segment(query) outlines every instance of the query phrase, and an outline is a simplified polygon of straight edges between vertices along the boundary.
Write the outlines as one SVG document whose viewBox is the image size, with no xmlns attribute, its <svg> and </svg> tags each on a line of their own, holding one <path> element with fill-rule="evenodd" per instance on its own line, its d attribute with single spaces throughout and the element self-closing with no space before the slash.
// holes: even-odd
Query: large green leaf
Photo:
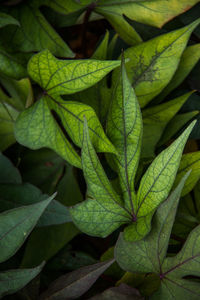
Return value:
<svg viewBox="0 0 200 300">
<path fill-rule="evenodd" d="M 182 106 L 187 100 L 191 94 L 192 93 L 188 93 L 175 99 L 165 103 L 145 109 L 142 113 L 143 117 L 143 122 L 144 130 L 143 139 L 142 152 L 141 156 L 145 158 L 151 158 L 155 156 L 155 149 L 157 144 L 163 133 L 165 128 L 168 123 L 175 115 L 180 109 Z"/>
<path fill-rule="evenodd" d="M 128 76 L 134 88 L 140 104 L 142 108 L 149 103 L 152 99 L 162 91 L 172 78 L 179 64 L 183 52 L 186 46 L 188 40 L 192 32 L 200 22 L 199 19 L 189 25 L 180 29 L 161 35 L 153 39 L 133 47 L 127 49 L 124 53 L 125 57 L 131 59 L 126 65 Z M 113 76 L 114 83 L 117 75 L 115 70 L 115 76 Z"/>
<path fill-rule="evenodd" d="M 153 221 L 152 231 L 150 233 L 145 239 L 134 243 L 126 242 L 121 235 L 116 246 L 115 252 L 115 256 L 119 264 L 122 268 L 131 272 L 144 273 L 155 273 L 159 275 L 160 279 L 160 287 L 151 297 L 151 299 L 160 299 L 164 300 L 175 299 L 190 299 L 195 300 L 199 299 L 200 293 L 199 283 L 192 280 L 183 279 L 186 275 L 200 276 L 199 268 L 200 254 L 199 240 L 200 226 L 197 227 L 192 231 L 182 249 L 178 254 L 172 257 L 166 257 L 169 239 L 175 216 L 179 198 L 186 179 L 187 179 L 188 173 L 182 180 L 179 185 L 167 200 L 159 208 Z"/>
<path fill-rule="evenodd" d="M 18 208 L 13 209 L 0 214 L 0 246 L 1 250 L 0 255 L 0 263 L 6 260 L 16 253 L 16 252 L 21 246 L 24 242 L 42 214 L 45 209 L 55 196 L 55 194 L 47 199 L 39 203 Z"/>
<path fill-rule="evenodd" d="M 200 178 L 200 151 L 196 151 L 198 152 L 188 153 L 183 155 L 181 160 L 179 169 L 174 183 L 175 187 L 186 172 L 187 173 L 190 169 L 191 171 L 190 175 L 188 178 L 182 191 L 182 196 L 184 196 L 190 192 L 194 187 L 197 183 Z"/>
<path fill-rule="evenodd" d="M 108 261 L 102 262 L 84 267 L 83 267 L 72 272 L 62 276 L 52 283 L 45 293 L 44 292 L 41 296 L 41 300 L 49 299 L 50 300 L 60 299 L 64 299 L 66 296 L 71 299 L 75 299 L 78 298 L 86 292 L 95 282 L 99 277 L 114 261 L 113 259 Z"/>
<path fill-rule="evenodd" d="M 18 20 L 20 24 L 20 27 L 9 26 L 3 29 L 0 33 L 2 43 L 9 46 L 12 45 L 12 52 L 19 52 L 17 51 L 25 52 L 29 52 L 40 51 L 44 49 L 49 49 L 53 53 L 58 56 L 65 57 L 72 57 L 73 53 L 68 46 L 64 41 L 51 26 L 46 20 L 38 8 L 34 3 L 29 1 L 13 8 L 8 9 L 8 13 Z"/>
<path fill-rule="evenodd" d="M 70 209 L 73 221 L 82 231 L 93 236 L 105 237 L 111 233 L 121 225 L 127 223 L 130 225 L 125 228 L 125 238 L 132 241 L 143 238 L 150 230 L 152 217 L 159 204 L 166 199 L 172 187 L 178 168 L 184 146 L 191 131 L 195 123 L 194 121 L 175 142 L 155 159 L 141 180 L 137 198 L 134 191 L 134 179 L 139 159 L 141 139 L 142 127 L 140 111 L 137 99 L 126 75 L 123 62 L 122 67 L 114 92 L 108 119 L 108 134 L 117 150 L 116 156 L 112 158 L 112 164 L 117 167 L 122 194 L 118 195 L 109 181 L 105 173 L 95 152 L 89 136 L 87 124 L 84 127 L 84 136 L 82 150 L 82 166 L 88 190 L 86 201 L 76 205 Z"/>
<path fill-rule="evenodd" d="M 117 167 L 125 205 L 132 213 L 133 217 L 135 215 L 134 200 L 135 196 L 134 181 L 135 176 L 138 165 L 141 148 L 142 134 L 142 119 L 139 105 L 136 96 L 127 76 L 124 64 L 122 62 L 121 70 L 112 95 L 112 100 L 107 122 L 107 134 L 113 144 L 118 151 L 117 155 L 113 159 L 114 163 Z"/>
<path fill-rule="evenodd" d="M 0 297 L 3 297 L 7 295 L 12 294 L 23 288 L 25 286 L 34 278 L 40 273 L 44 265 L 44 263 L 42 263 L 42 264 L 32 269 L 20 269 L 5 271 L 0 273 Z"/>
<path fill-rule="evenodd" d="M 114 20 L 115 19 L 119 18 L 123 15 L 125 15 L 132 20 L 142 23 L 158 27 L 160 27 L 167 22 L 176 16 L 184 12 L 189 9 L 194 5 L 200 1 L 198 0 L 182 0 L 181 2 L 177 0 L 167 0 L 169 1 L 162 0 L 150 1 L 146 0 L 142 1 L 138 0 L 100 0 L 97 5 L 96 11 L 102 14 L 106 17 L 112 16 Z"/>
<path fill-rule="evenodd" d="M 107 138 L 95 113 L 91 107 L 77 102 L 67 101 L 62 100 L 59 96 L 61 94 L 70 94 L 87 88 L 94 84 L 103 78 L 107 73 L 121 63 L 118 61 L 69 60 L 69 61 L 57 59 L 47 50 L 34 56 L 29 62 L 28 69 L 30 75 L 45 91 L 45 95 L 30 108 L 21 113 L 16 122 L 15 131 L 16 138 L 20 143 L 33 149 L 38 149 L 42 147 L 47 147 L 52 149 L 74 166 L 81 167 L 80 162 L 80 158 L 75 150 L 64 134 L 57 119 L 53 118 L 52 110 L 61 118 L 62 125 L 72 140 L 77 146 L 81 147 L 82 143 L 82 139 L 83 117 L 86 116 L 91 134 L 92 141 L 99 152 L 115 152 L 115 149 Z"/>
<path fill-rule="evenodd" d="M 137 202 L 136 211 L 138 216 L 145 216 L 155 209 L 160 203 L 166 199 L 172 187 L 179 165 L 181 158 L 182 152 L 188 137 L 197 121 L 193 121 L 177 140 L 170 145 L 167 149 L 163 151 L 156 157 L 143 176 L 140 183 L 139 189 L 137 195 Z"/>
<path fill-rule="evenodd" d="M 123 204 L 120 198 L 114 190 L 105 173 L 96 154 L 89 137 L 89 133 L 87 123 L 85 123 L 84 130 L 84 136 L 82 150 L 82 166 L 85 178 L 87 183 L 88 189 L 88 193 L 87 200 L 71 208 L 70 212 L 74 223 L 84 232 L 91 235 L 104 237 L 108 235 L 112 232 L 122 224 L 126 223 L 131 221 L 131 213 L 127 209 L 123 208 Z"/>
<path fill-rule="evenodd" d="M 200 44 L 197 44 L 190 46 L 185 49 L 181 58 L 180 63 L 171 81 L 157 98 L 156 101 L 160 101 L 164 99 L 168 94 L 181 84 L 191 71 L 194 67 L 200 58 Z"/>
</svg>

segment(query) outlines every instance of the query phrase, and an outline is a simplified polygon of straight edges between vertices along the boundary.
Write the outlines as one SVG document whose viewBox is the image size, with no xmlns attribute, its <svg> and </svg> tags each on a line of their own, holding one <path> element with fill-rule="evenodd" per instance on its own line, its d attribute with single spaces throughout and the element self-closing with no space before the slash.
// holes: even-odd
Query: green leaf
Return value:
<svg viewBox="0 0 200 300">
<path fill-rule="evenodd" d="M 43 299 L 47 299 L 51 300 L 56 299 L 64 299 L 66 296 L 71 299 L 75 299 L 78 298 L 86 292 L 95 282 L 99 277 L 114 261 L 115 260 L 110 260 L 105 262 L 101 262 L 96 264 L 84 267 L 62 276 L 52 283 L 46 292 L 44 292 L 41 296 L 41 300 Z"/>
<path fill-rule="evenodd" d="M 180 114 L 176 115 L 167 125 L 160 140 L 158 144 L 158 146 L 160 146 L 164 144 L 170 140 L 182 127 L 197 115 L 199 114 L 199 111 L 198 111 L 187 112 L 189 113 Z"/>
<path fill-rule="evenodd" d="M 46 20 L 38 8 L 34 3 L 24 3 L 19 6 L 12 8 L 8 9 L 8 13 L 18 20 L 20 24 L 20 27 L 6 27 L 4 30 L 0 32 L 1 39 L 3 43 L 8 45 L 12 45 L 12 51 L 15 52 L 21 51 L 22 52 L 29 52 L 40 51 L 44 49 L 49 49 L 53 53 L 58 56 L 65 57 L 74 57 L 73 53 L 68 46 L 64 41 L 56 32 Z"/>
<path fill-rule="evenodd" d="M 48 198 L 48 195 L 42 194 L 40 190 L 31 184 L 26 183 L 24 184 L 0 184 L 0 212 L 11 209 L 19 207 L 24 205 L 28 205 L 38 203 Z M 49 205 L 43 214 L 38 221 L 37 226 L 46 226 L 66 223 L 71 221 L 71 219 L 67 207 L 66 207 L 54 199 Z"/>
<path fill-rule="evenodd" d="M 6 80 L 1 79 L 1 82 L 5 89 L 7 90 L 11 97 L 7 96 L 0 88 L 0 121 L 1 119 L 0 126 L 0 150 L 3 151 L 7 149 L 11 145 L 16 142 L 14 135 L 14 122 L 19 114 L 20 111 L 24 110 L 26 106 L 30 105 L 32 102 L 32 90 L 31 85 L 29 79 L 26 78 L 18 81 L 10 79 L 10 80 L 6 79 Z"/>
<path fill-rule="evenodd" d="M 187 26 L 169 33 L 161 35 L 153 39 L 133 47 L 127 49 L 124 53 L 125 57 L 131 59 L 126 65 L 127 74 L 134 88 L 140 104 L 142 108 L 149 103 L 153 98 L 161 92 L 170 81 L 176 71 L 180 61 L 180 59 L 185 48 L 188 40 L 193 30 L 197 27 L 200 22 L 199 19 Z M 115 82 L 117 74 L 114 72 L 115 76 L 113 76 L 113 82 Z"/>
<path fill-rule="evenodd" d="M 188 137 L 197 121 L 193 121 L 177 140 L 170 145 L 167 149 L 163 151 L 156 157 L 143 176 L 140 183 L 139 189 L 137 195 L 137 204 L 136 208 L 137 216 L 146 216 L 156 208 L 160 203 L 166 199 L 172 187 L 179 165 L 181 158 L 182 152 Z"/>
<path fill-rule="evenodd" d="M 1 153 L 0 154 L 0 183 L 7 183 L 20 184 L 22 181 L 21 176 L 17 168 L 15 167 L 14 166 L 8 158 Z"/>
<path fill-rule="evenodd" d="M 196 44 L 186 48 L 183 53 L 181 58 L 180 63 L 173 77 L 170 82 L 162 92 L 156 99 L 155 101 L 160 101 L 164 99 L 167 95 L 182 83 L 189 74 L 199 60 L 200 58 L 200 44 Z"/>
<path fill-rule="evenodd" d="M 135 195 L 134 180 L 139 161 L 140 151 L 141 151 L 142 131 L 142 119 L 139 105 L 136 96 L 127 76 L 124 64 L 122 62 L 121 71 L 112 94 L 112 99 L 107 122 L 107 134 L 115 148 L 117 149 L 118 153 L 113 159 L 114 163 L 117 167 L 122 191 L 123 191 L 123 198 L 125 203 L 125 207 L 132 211 L 132 215 L 135 215 L 134 201 Z"/>
<path fill-rule="evenodd" d="M 0 273 L 0 297 L 3 297 L 7 295 L 12 294 L 23 288 L 25 286 L 34 278 L 40 273 L 44 265 L 44 263 L 42 263 L 42 264 L 32 269 L 20 269 L 5 271 Z"/>
<path fill-rule="evenodd" d="M 30 237 L 27 243 L 21 265 L 21 267 L 26 268 L 37 266 L 39 264 L 43 261 L 47 261 L 50 259 L 68 243 L 78 234 L 79 234 L 79 230 L 71 223 L 65 223 L 67 224 L 62 224 L 45 227 L 35 228 Z"/>
<path fill-rule="evenodd" d="M 47 147 L 55 151 L 63 158 L 76 167 L 80 167 L 80 159 L 77 153 L 65 136 L 58 123 L 54 118 L 51 112 L 54 111 L 59 115 L 64 128 L 72 140 L 77 146 L 81 147 L 82 143 L 83 119 L 85 115 L 87 117 L 92 140 L 98 152 L 117 152 L 106 136 L 100 123 L 95 113 L 91 107 L 77 102 L 65 101 L 57 97 L 57 99 L 46 96 L 44 96 L 31 107 L 20 114 L 15 124 L 15 136 L 18 142 L 32 149 L 38 149 L 42 147 Z"/>
<path fill-rule="evenodd" d="M 190 92 L 186 94 L 168 102 L 158 105 L 146 109 L 142 111 L 143 118 L 143 122 L 144 130 L 143 139 L 142 152 L 141 156 L 145 158 L 151 158 L 155 156 L 155 152 L 156 146 L 163 133 L 165 128 L 168 123 L 176 114 L 187 100 L 191 94 L 193 92 Z"/>
<path fill-rule="evenodd" d="M 132 20 L 142 23 L 158 27 L 161 27 L 167 22 L 176 16 L 184 12 L 189 9 L 194 5 L 200 1 L 198 0 L 182 0 L 181 2 L 178 0 L 167 0 L 169 1 L 162 0 L 150 1 L 146 0 L 142 1 L 126 0 L 101 0 L 97 5 L 96 11 L 101 14 L 111 16 L 115 16 L 115 18 L 119 18 L 123 15 L 125 15 Z"/>
<path fill-rule="evenodd" d="M 191 170 L 190 176 L 188 178 L 182 191 L 182 196 L 184 196 L 194 189 L 194 187 L 197 183 L 200 178 L 200 151 L 196 151 L 198 152 L 188 153 L 183 155 L 181 160 L 179 168 L 174 184 L 175 187 L 183 176 L 185 174 L 190 170 Z"/>
<path fill-rule="evenodd" d="M 68 94 L 72 94 L 90 87 L 99 81 L 112 70 L 120 65 L 120 61 L 113 61 L 87 60 L 60 60 L 55 58 L 48 50 L 45 50 L 33 56 L 29 62 L 28 67 L 28 71 L 33 80 L 39 84 L 43 88 L 47 94 L 52 96 Z"/>
<path fill-rule="evenodd" d="M 14 54 L 9 52 L 3 45 L 0 45 L 0 73 L 11 78 L 16 79 L 20 79 L 27 76 L 27 72 L 26 67 L 27 61 L 30 57 L 30 54 L 24 54 L 18 53 Z"/>
<path fill-rule="evenodd" d="M 114 190 L 105 173 L 96 154 L 89 137 L 88 127 L 85 121 L 84 130 L 84 136 L 82 150 L 82 166 L 88 189 L 88 193 L 87 200 L 71 208 L 70 211 L 73 221 L 82 231 L 90 235 L 95 236 L 105 237 L 111 233 L 121 225 L 131 221 L 131 213 L 124 208 L 121 200 Z"/>
<path fill-rule="evenodd" d="M 21 246 L 24 242 L 42 214 L 45 209 L 55 196 L 55 194 L 47 199 L 39 203 L 18 208 L 10 210 L 0 214 L 0 246 L 1 250 L 0 257 L 0 263 L 6 260 L 16 253 L 16 252 Z"/>
<path fill-rule="evenodd" d="M 199 261 L 200 257 L 199 246 L 199 236 L 200 226 L 196 227 L 189 236 L 181 251 L 175 256 L 166 258 L 168 244 L 175 216 L 179 198 L 183 187 L 188 175 L 188 173 L 182 180 L 179 185 L 165 202 L 158 209 L 153 222 L 152 230 L 148 236 L 143 240 L 134 243 L 126 242 L 121 234 L 115 249 L 115 256 L 119 264 L 122 268 L 131 272 L 146 273 L 155 273 L 159 275 L 161 280 L 160 288 L 151 297 L 151 299 L 179 299 L 179 298 L 195 300 L 199 298 L 200 292 L 199 283 L 187 279 L 183 279 L 184 276 L 190 275 L 199 276 Z"/>
<path fill-rule="evenodd" d="M 16 19 L 9 15 L 4 13 L 0 12 L 0 28 L 4 27 L 8 25 L 15 25 L 20 26 L 19 22 Z"/>
</svg>

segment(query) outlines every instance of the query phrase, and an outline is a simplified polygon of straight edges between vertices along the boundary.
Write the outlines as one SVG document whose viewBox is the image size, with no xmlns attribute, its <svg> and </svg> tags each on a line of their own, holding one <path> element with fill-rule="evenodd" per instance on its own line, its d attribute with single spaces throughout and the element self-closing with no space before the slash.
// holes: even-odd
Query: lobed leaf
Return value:
<svg viewBox="0 0 200 300">
<path fill-rule="evenodd" d="M 72 94 L 90 87 L 99 81 L 107 74 L 115 68 L 120 65 L 120 61 L 111 61 L 85 60 L 60 60 L 55 58 L 48 50 L 45 50 L 33 56 L 29 62 L 28 67 L 28 72 L 32 79 L 38 83 L 48 94 L 52 96 L 68 94 Z"/>
</svg>

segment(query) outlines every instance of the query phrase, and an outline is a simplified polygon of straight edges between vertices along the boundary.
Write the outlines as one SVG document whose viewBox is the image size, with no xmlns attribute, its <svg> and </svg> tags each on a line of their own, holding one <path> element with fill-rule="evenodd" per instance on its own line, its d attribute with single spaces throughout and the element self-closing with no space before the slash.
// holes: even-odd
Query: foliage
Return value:
<svg viewBox="0 0 200 300">
<path fill-rule="evenodd" d="M 200 176 L 199 121 L 200 37 L 199 0 L 157 0 L 153 1 L 141 0 L 45 0 L 17 1 L 3 0 L 0 6 L 0 299 L 95 299 L 117 299 L 121 300 L 138 299 L 200 299 L 199 277 Z"/>
</svg>

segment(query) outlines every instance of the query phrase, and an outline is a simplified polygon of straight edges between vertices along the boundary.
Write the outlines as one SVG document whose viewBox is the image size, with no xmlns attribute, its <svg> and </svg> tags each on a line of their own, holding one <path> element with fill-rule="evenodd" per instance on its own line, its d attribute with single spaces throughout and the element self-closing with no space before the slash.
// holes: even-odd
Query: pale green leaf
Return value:
<svg viewBox="0 0 200 300">
<path fill-rule="evenodd" d="M 177 140 L 170 145 L 167 149 L 162 151 L 154 160 L 145 173 L 142 177 L 137 195 L 137 204 L 136 211 L 138 217 L 145 216 L 154 210 L 160 203 L 166 199 L 171 189 L 176 176 L 179 165 L 181 158 L 182 152 L 189 135 L 191 132 L 196 122 L 197 121 L 193 121 Z"/>
<path fill-rule="evenodd" d="M 180 29 L 161 35 L 153 39 L 133 47 L 127 49 L 124 53 L 125 57 L 131 59 L 126 65 L 127 74 L 134 88 L 140 104 L 142 108 L 149 103 L 153 98 L 161 92 L 170 81 L 175 73 L 180 61 L 180 59 L 185 48 L 188 40 L 193 30 L 197 27 L 200 22 L 199 19 L 189 25 Z M 114 72 L 113 81 L 115 82 L 118 71 Z"/>
<path fill-rule="evenodd" d="M 8 25 L 15 25 L 20 26 L 19 22 L 14 18 L 10 15 L 6 14 L 2 12 L 0 12 L 0 28 L 1 28 Z"/>
<path fill-rule="evenodd" d="M 1 250 L 0 255 L 0 263 L 6 260 L 16 253 L 16 252 L 21 246 L 25 241 L 29 234 L 30 233 L 45 209 L 55 196 L 55 194 L 47 199 L 39 203 L 18 208 L 10 210 L 0 214 L 0 246 Z"/>
<path fill-rule="evenodd" d="M 30 52 L 39 51 L 44 49 L 48 49 L 54 54 L 58 56 L 65 57 L 74 57 L 73 53 L 68 46 L 64 41 L 51 26 L 46 20 L 36 5 L 35 5 L 29 1 L 18 6 L 8 9 L 8 13 L 18 20 L 20 24 L 20 27 L 16 27 L 12 26 L 6 27 L 0 34 L 2 42 L 7 45 L 12 45 L 12 51 Z"/>
<path fill-rule="evenodd" d="M 6 271 L 0 273 L 0 297 L 3 297 L 10 294 L 13 294 L 24 287 L 25 286 L 34 278 L 40 273 L 44 265 L 44 263 L 42 263 L 42 264 L 32 269 L 18 269 Z"/>
<path fill-rule="evenodd" d="M 182 191 L 182 196 L 184 196 L 190 192 L 194 187 L 197 183 L 200 178 L 200 151 L 196 151 L 198 152 L 188 153 L 183 155 L 181 160 L 179 168 L 177 174 L 174 184 L 175 187 L 186 172 L 187 173 L 190 169 L 191 171 L 190 175 L 188 178 Z"/>
<path fill-rule="evenodd" d="M 167 0 L 169 1 L 161 0 L 157 0 L 153 1 L 143 0 L 100 0 L 97 6 L 96 11 L 104 15 L 114 16 L 120 18 L 123 14 L 132 20 L 149 25 L 155 26 L 157 27 L 161 27 L 167 22 L 176 16 L 184 12 L 189 9 L 194 5 L 200 1 L 198 0 Z"/>
<path fill-rule="evenodd" d="M 191 94 L 191 92 L 188 93 L 175 99 L 162 104 L 151 107 L 146 109 L 142 111 L 144 129 L 143 138 L 142 151 L 141 156 L 145 158 L 151 158 L 155 156 L 155 149 L 157 144 L 163 133 L 165 128 L 168 123 L 176 114 L 187 100 Z"/>
<path fill-rule="evenodd" d="M 49 97 L 45 96 L 47 97 L 43 97 L 32 106 L 28 109 L 22 112 L 19 116 L 15 124 L 15 137 L 18 142 L 32 149 L 38 149 L 42 147 L 46 147 L 52 149 L 64 159 L 68 161 L 72 164 L 77 167 L 81 167 L 80 158 L 79 156 L 73 147 L 69 142 L 62 131 L 58 124 L 53 117 L 48 105 Z"/>
<path fill-rule="evenodd" d="M 84 116 L 88 119 L 88 123 L 92 141 L 98 152 L 117 152 L 106 136 L 100 123 L 95 113 L 92 108 L 79 102 L 65 101 L 58 97 L 54 98 L 52 97 L 44 96 L 37 102 L 33 106 L 21 113 L 15 124 L 15 136 L 18 142 L 33 149 L 38 149 L 42 147 L 46 147 L 50 148 L 56 152 L 71 164 L 80 167 L 80 162 L 78 154 L 65 136 L 58 123 L 54 118 L 52 114 L 52 111 L 56 112 L 60 118 L 63 126 L 73 142 L 78 146 L 81 147 L 82 143 L 83 122 Z"/>
<path fill-rule="evenodd" d="M 72 94 L 90 87 L 99 81 L 112 70 L 120 65 L 120 61 L 110 61 L 88 60 L 60 60 L 55 58 L 48 50 L 45 50 L 33 56 L 29 62 L 28 67 L 28 71 L 33 80 L 37 82 L 45 91 L 49 95 L 53 96 L 57 95 Z"/>
<path fill-rule="evenodd" d="M 139 105 L 136 96 L 127 76 L 124 64 L 122 62 L 121 71 L 115 85 L 112 95 L 110 110 L 108 115 L 107 124 L 107 134 L 118 153 L 113 159 L 114 163 L 117 167 L 124 201 L 127 208 L 131 211 L 133 216 L 135 215 L 134 200 L 135 196 L 134 181 L 135 176 L 138 165 L 141 148 L 142 134 L 142 119 Z"/>
<path fill-rule="evenodd" d="M 158 146 L 160 146 L 164 144 L 170 140 L 183 126 L 197 115 L 199 114 L 199 111 L 198 111 L 187 112 L 189 113 L 180 114 L 176 115 L 167 125 L 160 140 L 158 144 Z"/>
<path fill-rule="evenodd" d="M 71 208 L 70 211 L 73 221 L 78 228 L 82 231 L 90 235 L 95 236 L 105 237 L 111 233 L 121 225 L 131 221 L 131 213 L 124 208 L 121 200 L 114 190 L 105 173 L 103 169 L 92 145 L 89 136 L 88 128 L 85 122 L 84 131 L 84 136 L 82 150 L 82 166 L 88 189 L 88 195 L 87 200 Z"/>
<path fill-rule="evenodd" d="M 180 63 L 173 77 L 170 82 L 162 92 L 156 99 L 156 101 L 160 101 L 164 99 L 168 94 L 181 84 L 184 80 L 189 74 L 199 60 L 200 58 L 200 44 L 196 44 L 186 48 L 183 53 L 181 58 Z"/>
</svg>

